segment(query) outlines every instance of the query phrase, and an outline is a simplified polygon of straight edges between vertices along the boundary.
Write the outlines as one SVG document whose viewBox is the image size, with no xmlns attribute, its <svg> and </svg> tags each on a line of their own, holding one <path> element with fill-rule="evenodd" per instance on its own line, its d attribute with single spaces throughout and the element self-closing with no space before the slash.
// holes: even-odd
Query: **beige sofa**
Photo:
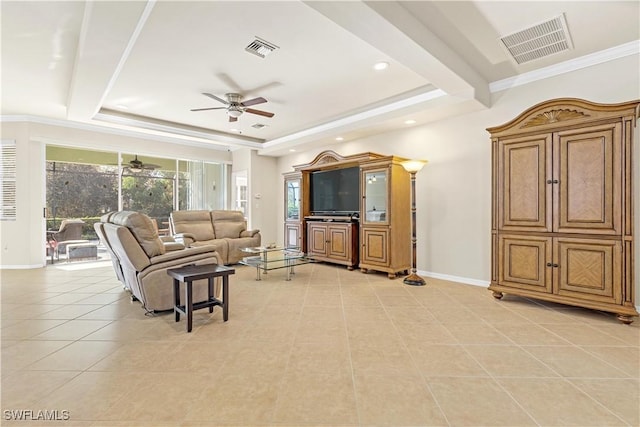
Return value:
<svg viewBox="0 0 640 427">
<path fill-rule="evenodd" d="M 236 264 L 247 254 L 241 252 L 240 248 L 261 246 L 261 236 L 258 230 L 248 230 L 245 218 L 241 211 L 219 210 L 190 210 L 188 211 L 175 211 L 171 213 L 170 218 L 171 233 L 176 240 L 188 247 L 196 247 L 204 245 L 213 245 L 225 264 Z"/>
<path fill-rule="evenodd" d="M 147 311 L 161 311 L 173 309 L 174 304 L 173 293 L 173 280 L 167 273 L 168 269 L 194 264 L 222 264 L 222 259 L 212 246 L 205 246 L 186 248 L 183 244 L 173 241 L 163 241 L 159 236 L 150 218 L 142 213 L 127 211 L 105 214 L 94 226 L 102 243 L 110 253 L 117 277 L 136 299 L 140 301 Z M 208 299 L 207 280 L 193 281 L 194 302 L 204 301 Z M 219 277 L 215 284 L 215 296 L 220 297 Z M 184 297 L 184 284 L 181 283 L 181 301 Z"/>
</svg>

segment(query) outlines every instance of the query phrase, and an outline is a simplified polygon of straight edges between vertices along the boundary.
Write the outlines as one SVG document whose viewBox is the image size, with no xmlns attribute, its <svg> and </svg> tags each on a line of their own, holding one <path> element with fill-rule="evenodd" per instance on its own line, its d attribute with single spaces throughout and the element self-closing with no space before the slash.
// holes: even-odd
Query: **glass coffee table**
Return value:
<svg viewBox="0 0 640 427">
<path fill-rule="evenodd" d="M 261 273 L 267 274 L 268 271 L 284 268 L 286 271 L 286 281 L 291 280 L 291 275 L 295 274 L 294 267 L 312 262 L 313 261 L 297 248 L 271 247 L 249 247 L 239 249 L 248 255 L 240 261 L 240 264 L 251 266 L 256 268 L 256 280 L 261 280 Z"/>
</svg>

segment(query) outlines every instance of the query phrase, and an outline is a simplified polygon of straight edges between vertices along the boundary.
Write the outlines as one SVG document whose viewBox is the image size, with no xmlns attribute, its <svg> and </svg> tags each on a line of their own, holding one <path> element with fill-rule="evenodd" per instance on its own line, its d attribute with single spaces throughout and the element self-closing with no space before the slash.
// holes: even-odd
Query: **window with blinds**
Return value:
<svg viewBox="0 0 640 427">
<path fill-rule="evenodd" d="M 16 142 L 12 140 L 2 140 L 0 143 L 0 197 L 0 221 L 12 220 L 16 220 L 17 215 L 16 202 Z"/>
</svg>

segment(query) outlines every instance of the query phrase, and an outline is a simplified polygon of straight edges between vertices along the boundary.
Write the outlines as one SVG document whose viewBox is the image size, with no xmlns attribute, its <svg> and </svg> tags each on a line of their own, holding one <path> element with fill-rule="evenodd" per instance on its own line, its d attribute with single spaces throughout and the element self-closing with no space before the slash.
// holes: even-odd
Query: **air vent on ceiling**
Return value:
<svg viewBox="0 0 640 427">
<path fill-rule="evenodd" d="M 250 126 L 256 129 L 261 129 L 268 126 L 268 125 L 260 123 L 256 123 Z"/>
<path fill-rule="evenodd" d="M 573 48 L 564 14 L 550 20 L 507 36 L 501 37 L 501 41 L 513 59 L 517 64 L 521 64 L 557 53 L 568 50 Z"/>
<path fill-rule="evenodd" d="M 264 58 L 276 49 L 278 49 L 278 46 L 257 37 L 256 36 L 255 40 L 250 43 L 245 49 L 246 51 L 256 55 L 262 58 Z"/>
</svg>

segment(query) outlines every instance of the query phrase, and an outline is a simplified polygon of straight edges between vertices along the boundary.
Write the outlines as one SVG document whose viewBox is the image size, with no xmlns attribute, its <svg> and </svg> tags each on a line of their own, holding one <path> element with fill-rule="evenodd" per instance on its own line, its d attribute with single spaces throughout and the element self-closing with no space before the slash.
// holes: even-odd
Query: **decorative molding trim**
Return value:
<svg viewBox="0 0 640 427">
<path fill-rule="evenodd" d="M 493 82 L 489 84 L 490 92 L 493 93 L 545 79 L 549 78 L 588 67 L 628 56 L 640 54 L 640 40 L 636 40 L 631 42 L 591 54 L 587 55 L 550 66 L 501 80 Z"/>
<path fill-rule="evenodd" d="M 94 132 L 112 135 L 117 135 L 163 142 L 213 149 L 223 151 L 228 151 L 230 147 L 221 145 L 213 141 L 209 142 L 202 141 L 202 142 L 166 136 L 157 135 L 129 130 L 107 127 L 85 123 L 37 116 L 25 115 L 0 115 L 0 122 L 5 122 L 9 123 L 14 122 L 19 122 L 43 124 L 67 128 Z"/>
<path fill-rule="evenodd" d="M 557 109 L 541 113 L 537 116 L 533 117 L 528 121 L 522 125 L 522 128 L 538 126 L 563 121 L 570 120 L 575 118 L 586 117 L 591 116 L 580 111 L 575 110 L 563 109 Z"/>
<path fill-rule="evenodd" d="M 418 271 L 419 275 L 428 277 L 460 283 L 477 286 L 486 287 L 490 286 L 490 281 L 481 280 L 462 277 L 444 274 L 432 272 L 422 271 Z"/>
<path fill-rule="evenodd" d="M 41 264 L 25 265 L 0 265 L 0 270 L 7 269 L 7 270 L 14 269 L 33 269 L 46 267 L 46 264 L 42 263 Z"/>
</svg>

